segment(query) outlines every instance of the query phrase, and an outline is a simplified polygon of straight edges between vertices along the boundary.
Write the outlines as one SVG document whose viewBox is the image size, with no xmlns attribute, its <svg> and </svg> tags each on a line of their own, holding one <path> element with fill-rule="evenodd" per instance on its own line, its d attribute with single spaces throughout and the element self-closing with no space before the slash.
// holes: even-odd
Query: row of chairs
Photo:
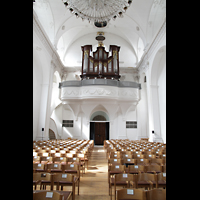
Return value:
<svg viewBox="0 0 200 200">
<path fill-rule="evenodd" d="M 55 186 L 56 186 L 56 190 L 60 190 L 59 189 L 60 186 L 62 191 L 63 189 L 63 187 L 66 186 L 71 186 L 72 188 L 71 187 L 72 196 L 72 200 L 75 200 L 75 189 L 76 183 L 78 186 L 78 196 L 79 194 L 79 181 L 80 183 L 79 177 L 76 176 L 72 174 L 64 173 L 57 173 L 49 174 L 51 173 L 46 173 L 40 172 L 42 173 L 33 173 L 33 183 L 35 190 L 37 189 L 37 185 L 40 185 L 40 189 L 41 191 L 42 187 L 46 189 L 47 184 L 48 185 L 51 187 L 51 191 L 53 191 L 54 187 Z"/>
<path fill-rule="evenodd" d="M 166 165 L 166 159 L 150 158 L 152 159 L 143 158 L 139 158 L 135 159 L 126 157 L 122 158 L 121 158 L 118 156 L 108 159 L 108 165 L 111 164 L 130 164 L 134 165 L 132 164 L 145 165 Z"/>
<path fill-rule="evenodd" d="M 162 154 L 166 154 L 166 144 L 162 143 L 149 142 L 139 141 L 138 142 L 126 140 L 127 141 L 111 140 L 105 140 L 104 145 L 108 152 L 111 151 L 122 151 L 120 152 L 126 151 L 130 151 L 135 152 L 142 151 L 140 152 L 145 153 L 149 152 L 153 154 L 157 154 L 158 156 Z"/>
<path fill-rule="evenodd" d="M 155 188 L 166 188 L 166 173 L 153 174 L 145 173 L 132 174 L 128 173 L 121 173 L 118 171 L 110 171 L 109 184 L 109 191 L 110 199 L 112 200 L 112 187 L 114 187 L 114 199 L 116 199 L 116 187 L 121 186 L 129 188 L 136 188 L 136 189 L 140 188 L 144 188 L 149 190 Z"/>
<path fill-rule="evenodd" d="M 137 174 L 140 173 L 162 173 L 160 172 L 166 173 L 166 165 L 160 166 L 162 165 L 123 165 L 117 164 L 113 164 L 108 166 L 108 171 L 112 170 L 110 169 L 115 169 L 116 167 L 116 166 L 120 168 L 120 167 L 124 169 L 123 170 L 127 173 Z"/>
<path fill-rule="evenodd" d="M 71 193 L 73 192 L 67 191 L 62 192 L 58 191 L 33 191 L 33 200 L 49 200 L 50 197 L 51 199 L 52 200 L 70 200 L 71 198 Z"/>
<path fill-rule="evenodd" d="M 125 188 L 123 189 L 117 190 L 116 195 L 116 200 L 122 200 L 126 199 L 133 200 L 166 200 L 166 189 L 164 189 L 158 188 L 146 191 L 145 190 L 137 189 L 131 189 Z"/>
</svg>

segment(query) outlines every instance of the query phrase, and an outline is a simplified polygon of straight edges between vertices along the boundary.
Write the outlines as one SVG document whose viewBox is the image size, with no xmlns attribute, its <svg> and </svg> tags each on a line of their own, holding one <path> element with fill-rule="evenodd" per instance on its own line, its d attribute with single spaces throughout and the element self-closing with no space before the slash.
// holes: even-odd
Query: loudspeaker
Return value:
<svg viewBox="0 0 200 200">
<path fill-rule="evenodd" d="M 42 128 L 42 131 L 44 131 L 44 128 Z"/>
</svg>

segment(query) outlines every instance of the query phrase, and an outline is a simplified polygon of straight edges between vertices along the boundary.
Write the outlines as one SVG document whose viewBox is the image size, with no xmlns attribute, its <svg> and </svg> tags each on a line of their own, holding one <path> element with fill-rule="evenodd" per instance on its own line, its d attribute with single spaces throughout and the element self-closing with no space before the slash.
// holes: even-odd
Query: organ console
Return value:
<svg viewBox="0 0 200 200">
<path fill-rule="evenodd" d="M 81 46 L 82 52 L 82 73 L 80 76 L 82 80 L 85 79 L 103 79 L 101 78 L 108 79 L 112 79 L 119 80 L 120 77 L 119 72 L 119 53 L 120 47 L 115 45 L 110 45 L 110 47 L 109 51 L 111 52 L 111 56 L 109 56 L 109 52 L 106 52 L 105 49 L 102 45 L 98 46 L 96 51 L 94 53 L 93 51 L 93 56 L 90 56 L 90 55 L 92 51 L 92 45 L 84 45 L 86 46 Z"/>
</svg>

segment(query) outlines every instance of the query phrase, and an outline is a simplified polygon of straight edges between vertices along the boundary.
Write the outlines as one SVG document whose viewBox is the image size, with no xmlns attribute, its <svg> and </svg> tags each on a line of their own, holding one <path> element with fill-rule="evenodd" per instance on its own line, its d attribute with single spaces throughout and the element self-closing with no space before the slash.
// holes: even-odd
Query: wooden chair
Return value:
<svg viewBox="0 0 200 200">
<path fill-rule="evenodd" d="M 109 196 L 110 194 L 110 180 L 114 174 L 120 174 L 125 173 L 125 166 L 123 165 L 112 165 L 114 166 L 109 166 L 108 171 L 108 176 L 109 190 Z"/>
<path fill-rule="evenodd" d="M 126 200 L 124 199 L 131 200 L 133 199 L 138 200 L 146 200 L 146 195 L 144 190 L 138 189 L 128 189 L 127 188 L 123 189 L 117 190 L 116 195 L 116 200 Z"/>
<path fill-rule="evenodd" d="M 121 174 L 115 174 L 114 177 L 115 178 L 111 178 L 110 185 L 111 193 L 110 191 L 111 195 L 111 200 L 112 200 L 112 185 L 114 185 L 114 196 L 115 198 L 113 199 L 116 199 L 116 186 L 121 186 L 129 188 L 132 187 L 132 188 L 136 188 L 136 175 L 132 174 L 128 174 L 125 173 Z"/>
<path fill-rule="evenodd" d="M 85 167 L 87 162 L 87 170 L 88 168 L 88 158 L 86 157 L 86 153 L 77 153 L 77 157 L 80 158 L 81 162 L 81 166 L 82 164 L 84 168 L 84 174 L 85 172 Z"/>
<path fill-rule="evenodd" d="M 128 171 L 125 172 L 133 174 L 144 173 L 145 171 L 145 166 L 143 165 L 128 165 Z"/>
<path fill-rule="evenodd" d="M 130 158 L 123 158 L 122 160 L 122 164 L 123 164 L 127 167 L 130 165 L 136 165 L 136 159 Z"/>
<path fill-rule="evenodd" d="M 68 164 L 72 164 L 79 165 L 79 168 L 82 172 L 82 176 L 83 178 L 83 173 L 85 165 L 84 167 L 83 163 L 81 163 L 81 159 L 77 157 L 72 157 L 74 158 L 68 158 Z"/>
<path fill-rule="evenodd" d="M 74 176 L 77 177 L 77 181 L 76 181 L 78 185 L 78 196 L 79 194 L 79 190 L 80 176 L 80 172 L 79 165 L 71 164 L 65 164 L 67 165 L 62 165 L 62 173 L 67 173 L 76 175 Z"/>
<path fill-rule="evenodd" d="M 139 159 L 137 159 L 137 165 L 148 165 L 149 163 L 149 159 L 141 158 Z"/>
<path fill-rule="evenodd" d="M 35 180 L 37 183 L 37 184 L 40 183 L 40 191 L 42 188 L 43 185 L 43 189 L 46 189 L 46 185 L 48 185 L 52 188 L 50 189 L 53 190 L 53 182 L 52 175 L 49 173 L 40 172 L 36 173 L 33 173 L 33 184 Z M 38 181 L 40 182 L 37 182 Z"/>
<path fill-rule="evenodd" d="M 53 163 L 60 164 L 67 164 L 67 158 L 65 157 L 54 157 L 53 159 Z"/>
<path fill-rule="evenodd" d="M 47 172 L 52 173 L 53 172 L 58 173 L 62 173 L 61 164 L 57 164 L 53 163 L 55 164 L 47 164 Z"/>
<path fill-rule="evenodd" d="M 49 192 L 45 191 L 43 191 L 39 192 L 33 193 L 33 200 L 47 200 L 45 199 L 50 200 L 48 199 L 55 200 L 63 200 L 64 195 L 54 191 Z"/>
<path fill-rule="evenodd" d="M 111 158 L 109 159 L 108 160 L 108 167 L 114 165 L 121 165 L 122 163 L 121 158 Z"/>
<path fill-rule="evenodd" d="M 54 174 L 53 177 L 53 182 L 56 186 L 56 190 L 59 190 L 59 186 L 61 186 L 61 190 L 63 190 L 63 187 L 66 186 L 72 186 L 72 200 L 75 200 L 75 184 L 77 180 L 78 182 L 78 178 L 76 177 L 73 176 L 75 175 L 64 173 L 66 174 L 56 173 L 58 174 Z"/>
<path fill-rule="evenodd" d="M 33 184 L 35 187 L 35 191 L 37 189 L 37 185 L 40 184 L 41 184 L 41 180 L 39 175 L 35 173 L 33 173 Z"/>
<path fill-rule="evenodd" d="M 37 163 L 39 164 L 33 163 L 33 172 L 45 172 L 46 170 L 46 165 L 45 164 Z"/>
<path fill-rule="evenodd" d="M 162 188 L 166 188 L 166 173 L 159 173 L 157 176 L 157 188 L 162 187 Z"/>
<path fill-rule="evenodd" d="M 166 189 L 163 189 L 158 188 L 154 189 L 151 190 L 147 191 L 146 192 L 146 200 L 166 200 Z"/>
<path fill-rule="evenodd" d="M 137 177 L 137 182 L 136 186 L 137 184 L 136 188 L 139 188 L 144 187 L 149 189 L 153 189 L 151 188 L 156 187 L 157 181 L 156 183 L 157 179 L 157 174 L 141 173 L 139 173 Z"/>
<path fill-rule="evenodd" d="M 40 160 L 41 163 L 45 164 L 49 163 L 53 163 L 53 157 L 41 157 Z"/>
<path fill-rule="evenodd" d="M 162 171 L 162 166 L 158 165 L 149 165 L 147 166 L 146 167 L 146 173 L 153 173 L 154 174 L 163 172 Z"/>
<path fill-rule="evenodd" d="M 33 156 L 33 163 L 40 163 L 40 156 Z"/>
<path fill-rule="evenodd" d="M 154 164 L 157 165 L 155 164 L 162 165 L 163 165 L 163 161 L 165 160 L 157 158 L 152 158 L 150 161 L 151 166 L 152 165 Z"/>
</svg>

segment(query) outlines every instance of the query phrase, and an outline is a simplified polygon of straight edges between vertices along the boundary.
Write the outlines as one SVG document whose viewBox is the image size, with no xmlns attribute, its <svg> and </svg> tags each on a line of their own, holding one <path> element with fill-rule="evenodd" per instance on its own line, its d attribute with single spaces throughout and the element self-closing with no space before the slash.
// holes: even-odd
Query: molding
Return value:
<svg viewBox="0 0 200 200">
<path fill-rule="evenodd" d="M 147 71 L 149 68 L 149 64 L 148 59 L 151 55 L 157 46 L 161 39 L 164 35 L 166 32 L 166 17 L 158 32 L 155 36 L 151 43 L 145 51 L 141 58 L 140 62 L 138 63 L 136 67 L 139 71 L 140 72 Z"/>
<path fill-rule="evenodd" d="M 81 87 L 63 87 L 61 88 L 60 99 L 62 101 L 72 100 L 76 99 L 82 100 L 106 98 L 107 99 L 121 101 L 119 100 L 128 101 L 132 103 L 136 103 L 137 104 L 140 100 L 140 90 L 137 88 L 121 88 L 110 86 L 85 86 Z"/>
<path fill-rule="evenodd" d="M 33 9 L 33 31 L 35 31 L 35 32 L 46 49 L 48 53 L 49 53 L 52 58 L 52 61 L 55 65 L 57 67 L 61 70 L 59 71 L 63 71 L 65 66 L 61 63 L 63 62 L 61 61 L 59 56 L 52 44 L 46 33 L 41 24 L 39 21 L 39 20 L 35 11 Z"/>
</svg>

